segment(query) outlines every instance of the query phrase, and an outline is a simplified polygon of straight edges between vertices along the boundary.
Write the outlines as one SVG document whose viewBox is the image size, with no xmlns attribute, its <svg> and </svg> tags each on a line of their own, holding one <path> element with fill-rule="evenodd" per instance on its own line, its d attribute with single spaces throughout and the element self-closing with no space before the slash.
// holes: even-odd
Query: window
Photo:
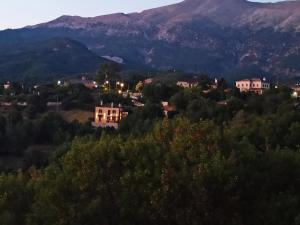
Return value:
<svg viewBox="0 0 300 225">
<path fill-rule="evenodd" d="M 112 113 L 115 114 L 116 114 L 116 110 L 113 110 Z"/>
<path fill-rule="evenodd" d="M 108 110 L 108 115 L 112 114 L 111 113 L 111 110 Z"/>
</svg>

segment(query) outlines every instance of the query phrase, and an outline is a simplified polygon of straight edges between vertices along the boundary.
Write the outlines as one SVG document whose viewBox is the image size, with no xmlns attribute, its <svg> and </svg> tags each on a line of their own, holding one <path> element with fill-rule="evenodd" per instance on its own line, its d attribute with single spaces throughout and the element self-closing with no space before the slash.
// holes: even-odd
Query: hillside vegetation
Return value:
<svg viewBox="0 0 300 225">
<path fill-rule="evenodd" d="M 88 50 L 86 47 L 78 42 L 65 38 L 54 38 L 49 40 L 26 43 L 9 45 L 0 47 L 0 80 L 9 79 L 25 80 L 28 81 L 33 80 L 36 82 L 42 80 L 50 80 L 57 77 L 69 76 L 90 73 L 95 73 L 98 67 L 98 65 L 107 61 Z"/>
</svg>

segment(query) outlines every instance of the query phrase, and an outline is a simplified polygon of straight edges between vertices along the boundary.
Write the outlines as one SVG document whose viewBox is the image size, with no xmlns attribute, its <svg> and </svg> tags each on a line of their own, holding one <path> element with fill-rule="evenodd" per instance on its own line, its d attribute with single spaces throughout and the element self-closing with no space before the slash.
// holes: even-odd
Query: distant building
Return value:
<svg viewBox="0 0 300 225">
<path fill-rule="evenodd" d="M 47 102 L 46 105 L 49 110 L 60 110 L 62 107 L 62 102 Z"/>
<path fill-rule="evenodd" d="M 241 92 L 253 92 L 259 94 L 261 94 L 266 90 L 270 89 L 270 83 L 265 82 L 264 78 L 263 80 L 262 80 L 258 78 L 253 78 L 255 79 L 247 79 L 236 81 L 236 86 L 240 91 Z"/>
<path fill-rule="evenodd" d="M 196 87 L 198 86 L 198 82 L 196 81 L 178 81 L 177 84 L 177 86 L 185 88 L 191 88 Z"/>
<path fill-rule="evenodd" d="M 164 114 L 165 117 L 170 118 L 174 117 L 178 112 L 175 106 L 169 104 L 169 102 L 162 102 L 162 106 Z"/>
<path fill-rule="evenodd" d="M 300 86 L 298 83 L 297 85 L 291 86 L 292 92 L 292 97 L 297 98 L 299 98 L 300 96 Z"/>
<path fill-rule="evenodd" d="M 16 106 L 25 107 L 28 105 L 27 102 L 0 102 L 0 106 L 4 107 L 8 107 L 16 105 Z"/>
<path fill-rule="evenodd" d="M 10 82 L 6 82 L 3 86 L 4 90 L 7 90 L 11 88 L 11 83 Z"/>
<path fill-rule="evenodd" d="M 214 80 L 214 83 L 210 85 L 209 86 L 210 89 L 218 89 L 219 83 L 219 81 L 216 77 Z"/>
<path fill-rule="evenodd" d="M 136 92 L 129 92 L 129 95 L 130 99 L 137 100 L 138 100 L 142 97 L 142 93 Z"/>
<path fill-rule="evenodd" d="M 95 108 L 95 121 L 91 124 L 95 127 L 109 128 L 107 127 L 109 127 L 117 129 L 119 128 L 119 124 L 122 119 L 128 116 L 128 114 L 121 105 L 116 106 L 112 103 L 111 105 L 102 105 L 98 107 Z"/>
<path fill-rule="evenodd" d="M 154 79 L 152 78 L 147 78 L 149 79 L 145 79 L 144 82 L 145 85 L 149 85 L 153 83 L 154 81 Z"/>
<path fill-rule="evenodd" d="M 145 105 L 145 104 L 136 100 L 132 100 L 133 105 L 136 107 L 144 107 Z"/>
<path fill-rule="evenodd" d="M 222 106 L 227 106 L 228 105 L 228 101 L 226 100 L 222 100 L 224 101 L 219 101 L 218 100 L 217 105 Z"/>
<path fill-rule="evenodd" d="M 62 85 L 67 87 L 68 86 L 72 85 L 81 84 L 85 86 L 86 88 L 91 89 L 95 89 L 99 87 L 99 86 L 96 81 L 90 80 L 89 80 L 85 77 L 81 77 L 81 79 L 72 79 L 64 81 L 59 81 L 56 83 L 60 86 L 62 86 Z"/>
</svg>

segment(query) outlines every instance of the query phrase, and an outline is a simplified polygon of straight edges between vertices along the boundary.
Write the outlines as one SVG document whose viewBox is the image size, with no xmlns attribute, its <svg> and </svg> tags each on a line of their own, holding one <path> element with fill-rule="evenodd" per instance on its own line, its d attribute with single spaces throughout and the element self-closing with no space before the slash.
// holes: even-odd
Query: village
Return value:
<svg viewBox="0 0 300 225">
<path fill-rule="evenodd" d="M 1 85 L 0 94 L 0 111 L 3 113 L 15 107 L 26 112 L 32 110 L 27 114 L 33 114 L 38 113 L 39 109 L 35 112 L 34 108 L 43 108 L 43 111 L 52 111 L 62 113 L 68 122 L 75 120 L 84 123 L 89 123 L 96 128 L 111 128 L 118 129 L 121 121 L 129 115 L 136 108 L 143 108 L 147 100 L 143 94 L 143 90 L 148 87 L 160 86 L 162 82 L 158 79 L 154 77 L 150 77 L 140 80 L 135 83 L 126 82 L 120 79 L 111 80 L 105 79 L 102 83 L 84 76 L 77 78 L 63 79 L 55 81 L 27 86 L 21 83 L 7 81 Z M 200 84 L 202 77 L 193 76 L 185 79 L 179 79 L 172 83 L 163 85 L 172 87 L 178 90 L 185 89 L 200 89 L 204 96 L 217 90 L 222 86 L 223 93 L 232 93 L 237 91 L 242 94 L 250 93 L 258 95 L 262 95 L 266 91 L 278 88 L 278 85 L 272 85 L 263 78 L 251 78 L 236 81 L 232 86 L 228 85 L 224 86 L 224 79 L 212 79 L 205 77 L 205 83 Z M 177 106 L 173 104 L 167 99 L 156 99 L 159 100 L 164 117 L 171 118 L 178 113 Z M 287 87 L 291 89 L 291 97 L 297 99 L 300 95 L 300 85 L 294 85 Z M 224 98 L 217 101 L 218 105 L 226 106 L 228 99 Z"/>
</svg>

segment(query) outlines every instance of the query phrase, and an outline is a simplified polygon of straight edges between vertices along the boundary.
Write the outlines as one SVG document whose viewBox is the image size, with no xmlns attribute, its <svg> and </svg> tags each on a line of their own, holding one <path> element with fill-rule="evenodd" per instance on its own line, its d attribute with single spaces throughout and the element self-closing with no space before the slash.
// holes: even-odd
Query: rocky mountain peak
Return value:
<svg viewBox="0 0 300 225">
<path fill-rule="evenodd" d="M 254 68 L 261 72 L 277 74 L 287 74 L 296 73 L 300 75 L 299 59 L 300 31 L 300 1 L 286 1 L 275 3 L 259 3 L 246 0 L 186 0 L 176 4 L 147 10 L 140 13 L 125 14 L 121 13 L 87 18 L 75 16 L 63 16 L 50 22 L 31 27 L 33 36 L 29 35 L 30 31 L 26 30 L 26 35 L 20 35 L 19 40 L 26 36 L 30 39 L 37 38 L 35 31 L 44 38 L 49 34 L 53 36 L 65 36 L 84 43 L 88 48 L 102 56 L 114 56 L 124 59 L 124 63 L 131 62 L 157 68 L 172 68 L 177 67 L 181 69 L 222 73 L 243 68 Z"/>
</svg>

